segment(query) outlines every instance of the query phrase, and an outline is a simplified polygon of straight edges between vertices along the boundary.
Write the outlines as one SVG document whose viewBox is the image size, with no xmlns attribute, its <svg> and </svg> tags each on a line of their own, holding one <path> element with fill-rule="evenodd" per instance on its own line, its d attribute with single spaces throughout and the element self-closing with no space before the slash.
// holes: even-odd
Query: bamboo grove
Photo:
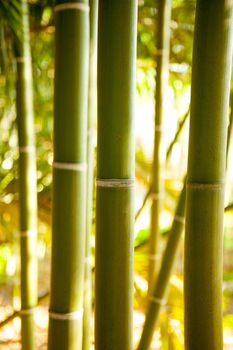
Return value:
<svg viewBox="0 0 233 350">
<path fill-rule="evenodd" d="M 139 1 L 133 0 L 58 0 L 52 1 L 0 0 L 0 89 L 2 76 L 6 76 L 5 95 L 11 87 L 16 118 L 12 122 L 12 131 L 17 130 L 16 174 L 11 178 L 17 181 L 16 209 L 18 213 L 17 236 L 20 248 L 20 307 L 0 323 L 0 330 L 17 317 L 21 319 L 20 334 L 22 350 L 34 350 L 38 348 L 38 304 L 48 297 L 45 347 L 49 350 L 147 350 L 151 349 L 224 350 L 223 299 L 224 205 L 229 202 L 225 209 L 226 215 L 232 216 L 231 191 L 226 181 L 231 175 L 231 150 L 233 103 L 231 81 L 233 50 L 233 0 L 193 0 L 189 2 L 174 0 Z M 41 297 L 39 259 L 41 208 L 42 196 L 38 179 L 40 172 L 38 158 L 47 144 L 40 145 L 38 122 L 37 92 L 44 89 L 38 83 L 36 73 L 40 76 L 47 58 L 39 63 L 34 49 L 39 47 L 45 58 L 47 53 L 39 39 L 48 32 L 55 39 L 50 54 L 52 58 L 52 129 L 48 127 L 50 142 L 50 178 L 48 215 L 51 220 L 51 245 L 48 256 L 49 288 Z M 137 145 L 137 122 L 143 131 L 147 111 L 139 110 L 137 87 L 141 84 L 145 91 L 149 83 L 153 108 L 152 139 L 147 134 L 151 160 L 143 159 Z M 174 312 L 170 303 L 176 304 L 177 292 L 181 302 L 180 312 L 184 318 L 180 345 L 171 337 Z M 171 114 L 174 91 L 182 95 L 182 117 L 178 118 L 174 132 L 169 130 L 173 123 Z M 187 164 L 176 163 L 177 180 L 170 180 L 179 139 L 183 140 Z M 182 62 L 174 63 L 174 57 L 186 48 L 186 38 L 189 34 L 193 49 L 187 48 L 190 72 Z M 177 81 L 186 69 L 188 84 L 188 99 Z M 153 84 L 143 70 L 145 65 L 152 74 Z M 138 230 L 144 222 L 148 222 L 146 230 Z M 14 79 L 10 88 L 9 69 Z M 50 121 L 43 117 L 42 128 Z M 137 313 L 143 317 L 137 326 Z M 185 15 L 191 21 L 191 25 L 184 22 Z M 142 70 L 145 77 L 140 81 Z M 167 142 L 168 131 L 171 136 Z"/>
</svg>

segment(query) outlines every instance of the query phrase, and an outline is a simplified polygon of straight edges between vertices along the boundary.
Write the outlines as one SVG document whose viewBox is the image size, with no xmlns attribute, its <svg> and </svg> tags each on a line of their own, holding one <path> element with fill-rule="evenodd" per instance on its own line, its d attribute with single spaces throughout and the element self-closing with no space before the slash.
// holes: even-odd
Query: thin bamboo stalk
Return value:
<svg viewBox="0 0 233 350">
<path fill-rule="evenodd" d="M 227 128 L 228 106 L 230 87 L 230 77 L 232 57 L 233 21 L 233 0 L 214 1 L 197 0 L 194 42 L 193 65 L 191 95 L 190 130 L 188 166 L 186 208 L 185 264 L 184 279 L 185 305 L 185 349 L 190 350 L 198 349 L 213 350 L 223 349 L 222 319 L 222 242 L 224 202 L 224 189 L 226 157 Z"/>
<path fill-rule="evenodd" d="M 229 121 L 228 126 L 227 143 L 227 150 L 226 152 L 228 156 L 229 153 L 230 146 L 232 134 L 233 122 L 233 91 L 230 96 L 230 108 Z M 227 162 L 229 161 L 227 160 L 226 160 Z"/>
<path fill-rule="evenodd" d="M 166 156 L 166 160 L 167 162 L 172 152 L 172 150 L 180 135 L 182 131 L 186 121 L 188 118 L 190 113 L 190 109 L 188 109 L 186 113 L 184 115 L 182 119 L 178 125 L 176 132 L 174 136 L 174 137 L 170 143 L 170 144 L 167 150 Z"/>
<path fill-rule="evenodd" d="M 34 325 L 34 309 L 37 304 L 37 252 L 36 248 L 37 244 L 37 185 L 34 128 L 33 92 L 30 41 L 30 36 L 28 10 L 28 5 L 26 0 L 21 0 L 20 4 L 22 12 L 20 33 L 20 37 L 15 39 L 16 56 L 17 66 L 16 99 L 17 127 L 18 131 L 19 161 L 18 160 L 19 169 L 19 198 L 20 202 L 19 206 L 20 212 L 20 244 L 21 266 L 20 272 L 21 290 L 21 332 L 22 350 L 35 349 Z"/>
<path fill-rule="evenodd" d="M 162 126 L 163 114 L 164 98 L 168 75 L 169 51 L 169 42 L 170 34 L 169 25 L 171 13 L 171 0 L 160 0 L 158 3 L 158 33 L 157 56 L 156 82 L 155 99 L 155 126 L 154 147 L 152 171 L 152 176 L 151 191 L 153 195 L 152 200 L 151 213 L 150 236 L 149 255 L 150 259 L 149 262 L 148 291 L 152 287 L 156 273 L 157 250 L 159 234 L 159 218 L 160 214 L 162 185 L 161 172 L 161 163 L 160 159 Z"/>
<path fill-rule="evenodd" d="M 88 81 L 89 33 L 89 7 L 87 1 L 58 1 L 55 6 L 55 25 L 56 29 L 55 40 L 55 74 L 54 119 L 54 152 L 53 177 L 52 246 L 51 292 L 49 314 L 49 327 L 48 350 L 80 350 L 82 346 L 82 336 L 83 330 L 82 326 L 83 306 L 85 245 L 86 203 L 86 152 Z"/>
<path fill-rule="evenodd" d="M 83 350 L 90 350 L 91 345 L 92 327 L 91 328 L 92 320 L 92 278 L 91 255 L 91 243 L 92 223 L 93 201 L 93 188 L 94 166 L 94 133 L 95 127 L 96 103 L 97 95 L 96 97 L 97 87 L 96 77 L 97 65 L 97 48 L 98 6 L 98 0 L 90 0 L 90 37 L 89 82 L 88 105 L 88 115 L 87 138 L 87 202 L 86 225 L 86 237 L 85 260 L 84 294 L 84 305 L 83 328 Z"/>
<path fill-rule="evenodd" d="M 167 149 L 166 158 L 166 160 L 167 162 L 171 154 L 173 148 L 182 131 L 186 121 L 190 113 L 190 112 L 189 108 L 188 110 L 184 115 L 181 121 L 178 125 L 177 129 L 174 136 Z M 151 196 L 152 193 L 151 188 L 149 188 L 146 193 L 144 197 L 143 201 L 140 208 L 137 211 L 135 215 L 135 221 L 137 221 Z"/>
<path fill-rule="evenodd" d="M 184 186 L 181 192 L 178 203 L 176 211 L 174 217 L 172 227 L 170 231 L 168 240 L 165 251 L 163 257 L 160 270 L 150 298 L 147 312 L 142 334 L 138 348 L 138 350 L 145 350 L 149 349 L 153 336 L 155 326 L 158 321 L 160 310 L 162 305 L 166 303 L 166 294 L 176 258 L 180 240 L 183 231 L 184 223 L 185 199 L 186 192 L 185 190 L 186 186 L 186 182 L 184 182 Z"/>
<path fill-rule="evenodd" d="M 14 310 L 13 312 L 2 321 L 0 323 L 0 329 L 7 325 L 8 324 L 12 321 L 17 317 L 20 317 L 20 310 L 18 311 L 19 310 Z M 45 300 L 43 299 L 45 299 L 49 296 L 49 292 L 47 291 L 46 290 L 43 294 L 39 295 L 38 296 L 38 302 L 39 304 Z"/>
<path fill-rule="evenodd" d="M 96 301 L 95 320 L 95 350 L 132 350 L 133 281 L 133 237 L 134 215 L 134 133 L 133 129 L 134 121 L 136 41 L 136 20 L 137 2 L 133 0 L 122 1 L 114 0 L 99 0 L 98 65 L 98 129 L 97 172 L 97 201 L 96 224 L 96 267 L 95 290 Z"/>
</svg>

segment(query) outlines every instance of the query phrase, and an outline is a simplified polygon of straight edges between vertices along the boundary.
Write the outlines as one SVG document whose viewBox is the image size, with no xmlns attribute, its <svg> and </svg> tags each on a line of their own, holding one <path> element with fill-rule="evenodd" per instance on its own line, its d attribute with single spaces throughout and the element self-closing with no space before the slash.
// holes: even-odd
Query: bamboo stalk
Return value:
<svg viewBox="0 0 233 350">
<path fill-rule="evenodd" d="M 21 0 L 20 4 L 22 12 L 20 33 L 20 37 L 15 39 L 16 56 L 17 66 L 16 99 L 17 125 L 18 133 L 19 161 L 18 160 L 19 171 L 19 193 L 20 225 L 20 246 L 21 264 L 20 279 L 21 283 L 20 287 L 21 293 L 21 341 L 23 350 L 31 350 L 35 349 L 34 325 L 34 309 L 37 304 L 37 202 L 37 187 L 36 164 L 35 150 L 34 127 L 33 93 L 30 41 L 30 36 L 28 10 L 28 5 L 26 0 Z"/>
<path fill-rule="evenodd" d="M 222 317 L 222 243 L 225 169 L 226 161 L 227 122 L 230 85 L 230 77 L 232 56 L 233 22 L 233 0 L 214 1 L 197 0 L 194 42 L 193 65 L 191 95 L 190 130 L 188 167 L 187 182 L 186 215 L 185 260 L 184 282 L 185 302 L 185 349 L 190 350 L 202 349 L 209 350 L 223 350 Z"/>
<path fill-rule="evenodd" d="M 233 91 L 230 96 L 230 108 L 229 121 L 228 125 L 227 142 L 227 149 L 226 151 L 228 157 L 230 147 L 232 134 L 233 120 Z M 227 160 L 226 160 L 227 162 L 229 161 Z"/>
<path fill-rule="evenodd" d="M 95 350 L 132 350 L 133 280 L 133 239 L 134 217 L 134 133 L 133 129 L 134 121 L 136 43 L 136 16 L 137 4 L 135 0 L 120 1 L 116 0 L 99 0 L 98 65 L 98 134 L 97 167 L 97 201 L 96 224 L 96 267 L 95 290 L 96 301 L 95 320 Z"/>
<path fill-rule="evenodd" d="M 167 151 L 166 156 L 166 160 L 167 162 L 172 152 L 172 150 L 180 135 L 182 131 L 186 121 L 188 118 L 190 113 L 190 109 L 188 109 L 186 113 L 184 115 L 182 119 L 179 123 L 175 134 L 174 137 L 170 143 L 168 148 Z"/>
<path fill-rule="evenodd" d="M 86 237 L 85 260 L 84 294 L 84 305 L 83 328 L 83 350 L 90 350 L 91 345 L 92 327 L 91 329 L 92 321 L 92 278 L 91 255 L 91 244 L 92 222 L 93 200 L 93 188 L 94 166 L 94 133 L 95 127 L 96 103 L 96 94 L 97 88 L 96 84 L 97 56 L 97 50 L 98 4 L 98 0 L 90 0 L 90 32 L 89 77 L 88 109 L 87 143 L 87 202 L 86 225 Z"/>
<path fill-rule="evenodd" d="M 161 152 L 161 142 L 162 126 L 163 114 L 164 98 L 168 75 L 169 51 L 169 40 L 170 34 L 169 25 L 171 13 L 171 0 L 160 0 L 158 3 L 158 29 L 157 58 L 156 80 L 155 101 L 155 126 L 154 147 L 152 171 L 152 176 L 151 191 L 153 195 L 152 198 L 151 214 L 150 235 L 149 255 L 150 257 L 149 263 L 148 290 L 152 287 L 156 273 L 157 250 L 159 234 L 159 221 L 161 202 L 161 196 L 162 188 L 160 152 Z"/>
<path fill-rule="evenodd" d="M 3 320 L 0 323 L 0 329 L 7 325 L 8 324 L 12 321 L 17 317 L 20 317 L 20 310 L 15 310 Z M 45 299 L 49 296 L 49 292 L 47 291 L 46 290 L 43 294 L 39 295 L 38 296 L 38 303 L 40 303 L 44 301 L 44 299 Z"/>
<path fill-rule="evenodd" d="M 153 336 L 155 325 L 157 324 L 161 307 L 166 303 L 166 294 L 176 258 L 180 240 L 183 231 L 184 223 L 185 199 L 186 192 L 185 190 L 186 186 L 186 182 L 184 182 L 184 186 L 181 192 L 178 203 L 176 211 L 174 217 L 172 227 L 170 231 L 168 240 L 165 251 L 163 257 L 160 270 L 150 298 L 145 321 L 141 338 L 139 343 L 138 350 L 145 350 L 149 349 Z"/>
<path fill-rule="evenodd" d="M 177 129 L 175 133 L 174 137 L 167 148 L 166 159 L 167 162 L 171 154 L 173 148 L 182 131 L 186 121 L 190 113 L 190 112 L 189 108 L 188 110 L 184 115 L 182 119 L 178 125 Z M 135 215 L 135 221 L 137 221 L 146 205 L 148 201 L 151 197 L 152 191 L 151 193 L 151 188 L 149 188 L 146 193 L 143 200 L 141 205 L 137 211 Z"/>
<path fill-rule="evenodd" d="M 52 246 L 51 292 L 49 314 L 49 327 L 48 350 L 80 350 L 82 346 L 82 327 L 83 305 L 84 277 L 85 240 L 86 202 L 86 153 L 87 119 L 89 36 L 89 7 L 87 1 L 78 2 L 74 1 L 58 1 L 55 6 L 55 25 L 56 29 L 55 40 L 55 81 L 54 114 L 54 152 L 53 177 Z"/>
</svg>

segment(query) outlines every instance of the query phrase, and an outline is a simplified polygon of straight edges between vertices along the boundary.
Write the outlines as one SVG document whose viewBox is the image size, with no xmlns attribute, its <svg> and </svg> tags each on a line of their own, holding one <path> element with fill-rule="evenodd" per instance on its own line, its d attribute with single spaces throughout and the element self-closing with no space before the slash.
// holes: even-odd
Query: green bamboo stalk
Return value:
<svg viewBox="0 0 233 350">
<path fill-rule="evenodd" d="M 158 321 L 160 311 L 161 307 L 166 301 L 166 294 L 176 258 L 181 236 L 183 231 L 184 223 L 185 201 L 186 192 L 185 190 L 186 186 L 186 182 L 184 182 L 184 186 L 181 192 L 176 210 L 173 221 L 165 251 L 163 257 L 160 270 L 158 274 L 157 280 L 154 285 L 152 295 L 149 302 L 148 308 L 141 338 L 139 343 L 138 350 L 149 350 L 151 342 L 153 337 L 154 329 Z"/>
<path fill-rule="evenodd" d="M 93 188 L 94 166 L 94 132 L 95 128 L 96 102 L 96 94 L 97 88 L 96 84 L 97 56 L 97 48 L 98 6 L 98 0 L 90 0 L 90 37 L 89 82 L 88 105 L 88 115 L 87 138 L 87 192 L 86 235 L 85 262 L 84 292 L 84 304 L 83 327 L 83 350 L 90 350 L 91 345 L 92 303 L 92 278 L 91 255 L 91 243 L 92 223 L 93 201 Z"/>
<path fill-rule="evenodd" d="M 230 96 L 230 108 L 229 121 L 228 125 L 227 142 L 227 150 L 226 152 L 228 156 L 231 140 L 232 135 L 233 121 L 233 91 Z"/>
<path fill-rule="evenodd" d="M 133 238 L 134 216 L 134 134 L 133 130 L 134 118 L 136 52 L 136 22 L 137 2 L 133 0 L 122 1 L 114 0 L 99 0 L 98 67 L 98 140 L 97 163 L 97 201 L 96 224 L 96 268 L 95 291 L 96 300 L 95 325 L 95 350 L 132 350 L 133 281 Z"/>
<path fill-rule="evenodd" d="M 183 231 L 184 217 L 185 212 L 186 180 L 184 182 L 184 186 L 181 192 L 178 203 L 175 215 L 174 216 L 172 227 L 170 231 L 168 241 L 164 253 L 159 273 L 155 284 L 153 288 L 152 298 L 151 299 L 148 308 L 145 322 L 142 334 L 139 345 L 138 350 L 144 350 L 149 349 L 152 339 L 155 327 L 158 321 L 159 316 L 162 304 L 166 302 L 166 293 L 172 273 L 174 264 L 175 263 L 181 237 Z M 230 135 L 230 130 L 231 126 L 229 123 L 228 130 L 228 138 Z M 225 208 L 225 212 L 231 209 L 231 206 Z M 227 153 L 228 155 L 229 148 L 227 148 Z"/>
<path fill-rule="evenodd" d="M 182 131 L 186 121 L 190 113 L 190 109 L 188 109 L 179 123 L 175 134 L 174 137 L 170 143 L 168 148 L 167 151 L 166 156 L 166 160 L 167 162 L 171 154 L 172 150 L 180 135 Z"/>
<path fill-rule="evenodd" d="M 20 276 L 21 284 L 21 309 L 20 313 L 21 317 L 21 337 L 23 350 L 31 350 L 35 349 L 34 327 L 34 309 L 37 304 L 37 252 L 36 248 L 37 244 L 37 187 L 36 164 L 35 150 L 34 127 L 33 93 L 30 41 L 29 19 L 28 12 L 28 5 L 26 0 L 21 0 L 20 4 L 21 8 L 21 20 L 20 37 L 15 39 L 15 47 L 17 66 L 16 99 L 16 107 L 18 135 L 19 157 L 18 165 L 19 167 L 19 199 L 20 221 L 20 244 L 21 266 Z"/>
<path fill-rule="evenodd" d="M 157 250 L 159 234 L 159 221 L 161 202 L 161 197 L 162 187 L 160 154 L 161 144 L 161 137 L 163 114 L 164 96 L 167 83 L 168 73 L 170 32 L 169 27 L 171 12 L 171 0 L 160 0 L 158 3 L 158 32 L 157 55 L 156 83 L 155 98 L 155 126 L 154 147 L 152 171 L 152 177 L 151 190 L 153 195 L 152 198 L 151 214 L 150 235 L 149 255 L 148 286 L 149 291 L 153 284 L 155 278 L 156 272 Z"/>
<path fill-rule="evenodd" d="M 171 154 L 173 148 L 182 131 L 186 121 L 189 115 L 190 111 L 189 108 L 188 110 L 184 115 L 182 119 L 178 125 L 176 132 L 174 136 L 167 149 L 166 158 L 166 160 L 167 162 Z M 135 215 L 135 221 L 137 221 L 146 205 L 148 201 L 151 197 L 152 193 L 151 188 L 149 188 L 146 193 L 144 197 L 143 201 L 140 208 L 137 211 Z"/>
<path fill-rule="evenodd" d="M 197 0 L 194 42 L 193 64 L 191 96 L 190 131 L 187 183 L 185 257 L 184 286 L 185 300 L 185 349 L 190 350 L 198 349 L 213 350 L 223 350 L 222 320 L 222 240 L 223 224 L 224 190 L 226 155 L 228 105 L 230 88 L 230 77 L 232 57 L 233 21 L 233 0 L 216 1 Z"/>
<path fill-rule="evenodd" d="M 55 7 L 55 25 L 56 29 L 55 40 L 55 63 L 54 132 L 54 154 L 53 175 L 52 248 L 51 295 L 50 300 L 48 350 L 80 350 L 82 346 L 82 325 L 83 303 L 84 277 L 86 202 L 86 152 L 87 118 L 88 80 L 89 34 L 89 7 L 87 1 L 57 1 Z"/>
</svg>

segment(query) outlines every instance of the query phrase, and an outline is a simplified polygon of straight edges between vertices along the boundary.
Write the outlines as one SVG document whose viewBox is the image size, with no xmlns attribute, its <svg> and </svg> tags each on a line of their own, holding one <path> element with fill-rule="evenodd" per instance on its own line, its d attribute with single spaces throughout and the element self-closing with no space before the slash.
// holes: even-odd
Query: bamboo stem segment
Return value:
<svg viewBox="0 0 233 350">
<path fill-rule="evenodd" d="M 16 92 L 17 126 L 18 130 L 19 162 L 19 186 L 20 208 L 20 240 L 21 262 L 21 324 L 22 346 L 23 350 L 35 350 L 34 323 L 34 309 L 37 304 L 37 213 L 37 185 L 34 128 L 33 92 L 31 59 L 30 44 L 30 36 L 28 10 L 28 5 L 26 0 L 21 0 L 20 4 L 22 12 L 21 25 L 20 31 L 22 36 L 16 39 L 16 46 L 17 77 Z"/>
<path fill-rule="evenodd" d="M 88 1 L 72 1 L 68 2 L 57 0 L 55 8 L 55 25 L 56 29 L 55 40 L 55 85 L 54 108 L 54 153 L 53 176 L 53 200 L 52 223 L 52 261 L 48 348 L 50 350 L 82 350 L 82 328 L 85 248 L 86 178 L 86 169 L 87 106 L 88 80 L 89 34 L 89 13 L 85 10 L 88 6 Z"/>
<path fill-rule="evenodd" d="M 135 0 L 120 1 L 116 0 L 99 0 L 98 65 L 98 130 L 97 173 L 96 250 L 96 266 L 95 289 L 96 302 L 95 315 L 95 350 L 132 350 L 133 280 L 133 237 L 134 215 L 134 134 L 133 130 L 134 120 L 135 77 L 136 45 L 136 14 L 137 4 Z"/>
<path fill-rule="evenodd" d="M 233 0 L 214 1 L 197 0 L 194 41 L 193 64 L 191 98 L 189 150 L 187 184 L 186 213 L 185 258 L 184 286 L 185 298 L 185 349 L 190 350 L 202 349 L 209 350 L 223 350 L 222 317 L 222 244 L 224 197 L 224 190 L 226 155 L 228 105 L 230 86 L 230 77 L 232 56 L 233 22 Z"/>
</svg>

